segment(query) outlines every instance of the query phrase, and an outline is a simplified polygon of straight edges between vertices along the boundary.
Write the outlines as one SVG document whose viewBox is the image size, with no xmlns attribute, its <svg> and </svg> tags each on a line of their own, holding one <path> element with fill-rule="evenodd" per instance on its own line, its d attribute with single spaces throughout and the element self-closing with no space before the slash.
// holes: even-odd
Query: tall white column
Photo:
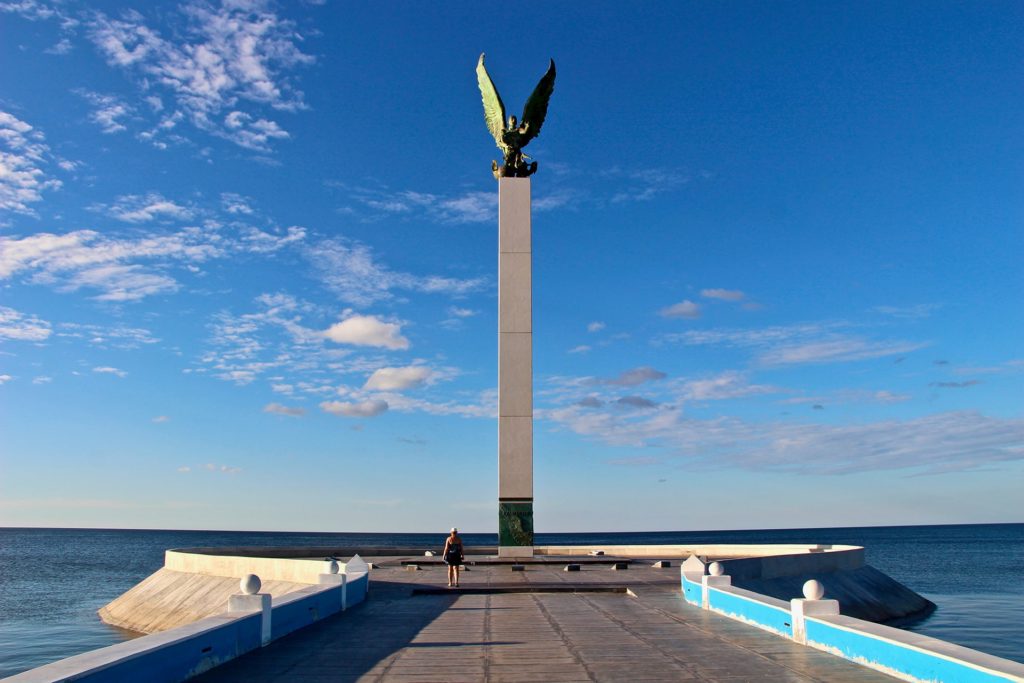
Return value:
<svg viewBox="0 0 1024 683">
<path fill-rule="evenodd" d="M 500 178 L 499 183 L 499 341 L 498 411 L 499 415 L 499 557 L 533 557 L 533 447 L 532 316 L 531 190 L 529 178 Z"/>
</svg>

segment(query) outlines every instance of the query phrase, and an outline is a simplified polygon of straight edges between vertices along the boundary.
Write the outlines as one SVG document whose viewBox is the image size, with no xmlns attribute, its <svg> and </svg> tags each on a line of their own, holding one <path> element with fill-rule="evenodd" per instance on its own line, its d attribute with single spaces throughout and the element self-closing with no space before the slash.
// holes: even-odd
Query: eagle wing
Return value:
<svg viewBox="0 0 1024 683">
<path fill-rule="evenodd" d="M 528 124 L 525 133 L 521 138 L 523 146 L 533 138 L 538 136 L 545 119 L 550 97 L 553 92 L 556 73 L 555 65 L 552 59 L 546 72 L 527 101 L 523 112 L 522 123 Z"/>
<path fill-rule="evenodd" d="M 476 71 L 484 109 L 485 122 L 489 131 L 495 139 L 498 147 L 504 152 L 507 147 L 502 138 L 505 125 L 505 107 L 484 65 L 484 54 L 482 53 L 479 59 Z"/>
</svg>

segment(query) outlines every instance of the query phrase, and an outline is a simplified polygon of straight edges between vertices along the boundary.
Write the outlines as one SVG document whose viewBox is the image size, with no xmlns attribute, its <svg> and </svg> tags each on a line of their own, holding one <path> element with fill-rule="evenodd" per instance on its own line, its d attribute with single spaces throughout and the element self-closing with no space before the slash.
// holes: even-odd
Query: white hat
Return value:
<svg viewBox="0 0 1024 683">
<path fill-rule="evenodd" d="M 459 530 L 455 527 L 452 527 L 451 529 L 451 533 L 457 533 L 458 531 Z"/>
</svg>

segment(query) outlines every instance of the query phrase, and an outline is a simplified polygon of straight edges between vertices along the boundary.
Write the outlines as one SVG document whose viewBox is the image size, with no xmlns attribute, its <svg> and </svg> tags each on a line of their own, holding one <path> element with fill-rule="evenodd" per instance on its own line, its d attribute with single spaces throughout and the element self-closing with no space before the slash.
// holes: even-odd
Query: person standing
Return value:
<svg viewBox="0 0 1024 683">
<path fill-rule="evenodd" d="M 458 534 L 458 529 L 453 527 L 446 541 L 443 552 L 443 559 L 448 568 L 448 587 L 459 587 L 459 567 L 463 563 L 464 557 L 463 546 L 462 541 Z"/>
</svg>

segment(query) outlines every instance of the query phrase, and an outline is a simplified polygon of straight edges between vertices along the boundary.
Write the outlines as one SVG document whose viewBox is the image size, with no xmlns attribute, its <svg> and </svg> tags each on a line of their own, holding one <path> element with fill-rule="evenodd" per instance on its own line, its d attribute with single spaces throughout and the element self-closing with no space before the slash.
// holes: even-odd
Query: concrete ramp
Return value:
<svg viewBox="0 0 1024 683">
<path fill-rule="evenodd" d="M 129 630 L 147 634 L 156 633 L 187 624 L 226 611 L 229 596 L 239 593 L 239 578 L 234 578 L 182 572 L 162 568 L 98 611 L 100 618 L 106 623 Z M 310 585 L 277 580 L 268 580 L 263 583 L 261 592 L 270 594 L 275 598 Z"/>
</svg>

